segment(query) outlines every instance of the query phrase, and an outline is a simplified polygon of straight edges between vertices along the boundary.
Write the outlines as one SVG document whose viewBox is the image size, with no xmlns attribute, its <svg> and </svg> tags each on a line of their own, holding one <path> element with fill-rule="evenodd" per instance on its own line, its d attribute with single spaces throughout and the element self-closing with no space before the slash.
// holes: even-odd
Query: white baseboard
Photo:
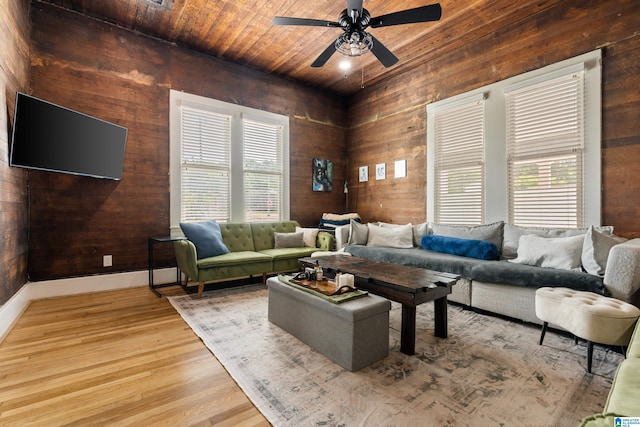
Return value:
<svg viewBox="0 0 640 427">
<path fill-rule="evenodd" d="M 0 343 L 28 306 L 31 301 L 41 299 L 121 289 L 144 286 L 148 286 L 149 282 L 148 270 L 80 277 L 37 282 L 28 282 L 4 304 L 0 308 Z M 166 268 L 154 270 L 154 283 L 158 284 L 176 282 L 176 268 Z"/>
</svg>

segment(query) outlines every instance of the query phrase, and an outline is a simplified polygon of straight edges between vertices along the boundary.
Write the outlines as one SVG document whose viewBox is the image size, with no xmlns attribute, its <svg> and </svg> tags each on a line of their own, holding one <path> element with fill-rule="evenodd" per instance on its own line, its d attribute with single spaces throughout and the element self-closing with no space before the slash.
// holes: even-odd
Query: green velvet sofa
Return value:
<svg viewBox="0 0 640 427">
<path fill-rule="evenodd" d="M 279 222 L 241 223 L 219 223 L 222 238 L 230 253 L 199 259 L 193 242 L 186 240 L 175 241 L 174 246 L 178 267 L 185 276 L 185 287 L 190 281 L 199 283 L 198 292 L 198 299 L 202 294 L 205 282 L 226 280 L 261 275 L 264 284 L 267 274 L 298 270 L 298 258 L 308 256 L 317 251 L 328 251 L 334 247 L 334 237 L 330 233 L 319 231 L 315 240 L 316 246 L 288 247 L 275 248 L 275 233 L 294 233 L 300 225 L 295 221 L 283 221 Z"/>
<path fill-rule="evenodd" d="M 626 352 L 626 359 L 622 361 L 617 370 L 607 399 L 602 414 L 593 415 L 586 418 L 581 422 L 581 427 L 615 427 L 616 418 L 623 417 L 631 417 L 640 418 L 640 322 L 638 322 Z"/>
</svg>

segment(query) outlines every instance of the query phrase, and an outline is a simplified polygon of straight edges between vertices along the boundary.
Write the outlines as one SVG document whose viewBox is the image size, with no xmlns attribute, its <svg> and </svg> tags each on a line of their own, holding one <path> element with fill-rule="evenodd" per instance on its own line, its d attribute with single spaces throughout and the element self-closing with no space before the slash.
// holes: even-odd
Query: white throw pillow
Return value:
<svg viewBox="0 0 640 427">
<path fill-rule="evenodd" d="M 412 225 L 413 243 L 414 247 L 420 247 L 421 243 L 420 243 L 423 236 L 429 233 L 428 227 L 428 223 L 424 222 L 416 225 Z M 388 223 L 380 222 L 379 225 L 383 227 L 401 227 L 404 225 Z"/>
<path fill-rule="evenodd" d="M 317 246 L 316 242 L 319 229 L 315 228 L 306 228 L 296 227 L 296 232 L 303 232 L 303 239 L 305 246 L 310 247 L 315 247 Z"/>
<path fill-rule="evenodd" d="M 428 224 L 429 223 L 425 222 L 413 226 L 413 234 L 414 246 L 419 247 L 421 246 L 421 240 L 423 236 L 428 234 L 429 233 Z"/>
<path fill-rule="evenodd" d="M 533 234 L 544 237 L 551 238 L 569 237 L 579 235 L 584 236 L 588 230 L 587 228 L 574 229 L 552 228 L 524 227 L 508 224 L 504 224 L 504 236 L 501 254 L 503 259 L 511 259 L 517 257 L 519 240 L 522 235 L 529 234 Z M 613 226 L 601 226 L 594 229 L 604 234 L 611 235 L 613 232 Z"/>
<path fill-rule="evenodd" d="M 569 270 L 581 270 L 581 256 L 584 239 L 583 235 L 559 238 L 547 238 L 532 234 L 525 234 L 520 237 L 518 248 L 517 259 L 508 260 L 511 262 L 536 266 Z"/>
<path fill-rule="evenodd" d="M 367 226 L 356 221 L 352 219 L 350 222 L 350 226 L 348 245 L 366 245 L 368 240 L 368 234 L 369 230 Z"/>
<path fill-rule="evenodd" d="M 607 263 L 610 250 L 614 246 L 627 240 L 617 236 L 610 235 L 597 231 L 592 225 L 588 230 L 585 236 L 584 241 L 581 259 L 583 268 L 587 273 L 603 277 Z"/>
<path fill-rule="evenodd" d="M 385 227 L 372 224 L 368 224 L 368 235 L 367 246 L 389 247 L 398 248 L 413 248 L 413 228 L 411 224 L 401 226 Z"/>
</svg>

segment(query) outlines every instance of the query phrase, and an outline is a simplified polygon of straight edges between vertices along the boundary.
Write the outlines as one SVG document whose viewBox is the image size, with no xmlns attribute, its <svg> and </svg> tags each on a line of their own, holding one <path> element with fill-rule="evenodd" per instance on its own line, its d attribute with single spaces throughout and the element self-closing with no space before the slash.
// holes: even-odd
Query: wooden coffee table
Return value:
<svg viewBox="0 0 640 427">
<path fill-rule="evenodd" d="M 416 306 L 426 302 L 434 301 L 434 335 L 446 339 L 448 335 L 447 314 L 447 295 L 451 293 L 452 286 L 461 278 L 453 274 L 438 272 L 417 267 L 407 266 L 351 256 L 335 255 L 314 258 L 308 257 L 299 259 L 300 264 L 311 268 L 317 261 L 330 278 L 338 271 L 345 273 L 354 274 L 356 287 L 402 304 L 401 341 L 401 352 L 412 356 L 415 351 Z"/>
</svg>

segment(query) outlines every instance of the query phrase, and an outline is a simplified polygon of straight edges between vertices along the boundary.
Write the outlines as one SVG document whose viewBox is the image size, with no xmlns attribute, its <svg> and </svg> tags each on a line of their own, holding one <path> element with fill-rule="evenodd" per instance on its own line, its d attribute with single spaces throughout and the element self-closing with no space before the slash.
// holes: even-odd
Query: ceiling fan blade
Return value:
<svg viewBox="0 0 640 427">
<path fill-rule="evenodd" d="M 318 57 L 311 65 L 311 67 L 318 68 L 324 66 L 325 64 L 330 58 L 336 50 L 335 49 L 335 42 L 332 42 Z"/>
<path fill-rule="evenodd" d="M 389 67 L 393 65 L 398 62 L 398 58 L 389 50 L 376 38 L 373 36 L 371 36 L 373 40 L 373 45 L 371 51 L 385 67 Z"/>
<path fill-rule="evenodd" d="M 436 21 L 440 19 L 442 14 L 442 9 L 439 3 L 411 9 L 410 9 L 372 18 L 369 25 L 373 28 L 405 24 L 425 22 Z"/>
<path fill-rule="evenodd" d="M 330 21 L 313 19 L 303 18 L 285 17 L 281 17 L 277 16 L 272 19 L 272 23 L 275 25 L 286 25 L 309 26 L 332 27 L 341 27 L 340 23 Z"/>
</svg>

